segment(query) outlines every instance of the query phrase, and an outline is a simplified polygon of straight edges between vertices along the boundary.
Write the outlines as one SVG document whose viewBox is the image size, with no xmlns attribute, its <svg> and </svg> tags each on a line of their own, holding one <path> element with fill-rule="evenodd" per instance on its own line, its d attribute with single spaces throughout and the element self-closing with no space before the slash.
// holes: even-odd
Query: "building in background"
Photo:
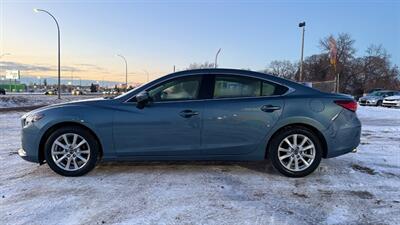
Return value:
<svg viewBox="0 0 400 225">
<path fill-rule="evenodd" d="M 20 79 L 20 71 L 18 70 L 6 70 L 4 75 L 0 75 L 0 88 L 4 89 L 8 92 L 21 92 L 26 90 L 26 86 L 25 84 L 21 84 Z"/>
</svg>

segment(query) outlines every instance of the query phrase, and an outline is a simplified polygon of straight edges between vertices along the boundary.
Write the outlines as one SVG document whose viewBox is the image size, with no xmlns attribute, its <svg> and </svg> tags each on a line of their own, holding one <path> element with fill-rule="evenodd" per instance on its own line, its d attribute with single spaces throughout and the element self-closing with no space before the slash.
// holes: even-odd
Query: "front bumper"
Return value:
<svg viewBox="0 0 400 225">
<path fill-rule="evenodd" d="M 18 150 L 18 155 L 23 159 L 30 162 L 38 163 L 38 160 L 36 156 L 28 155 L 27 156 L 27 152 L 23 149 L 22 148 Z"/>
<path fill-rule="evenodd" d="M 377 106 L 378 102 L 379 101 L 364 100 L 360 100 L 358 103 L 362 106 Z"/>
<path fill-rule="evenodd" d="M 400 101 L 383 101 L 382 106 L 389 107 L 400 107 Z"/>
<path fill-rule="evenodd" d="M 39 156 L 39 149 L 40 141 L 42 134 L 39 129 L 34 125 L 36 124 L 32 124 L 27 127 L 23 127 L 21 133 L 21 147 L 18 151 L 19 156 L 25 160 L 32 162 L 39 163 L 40 163 Z"/>
</svg>

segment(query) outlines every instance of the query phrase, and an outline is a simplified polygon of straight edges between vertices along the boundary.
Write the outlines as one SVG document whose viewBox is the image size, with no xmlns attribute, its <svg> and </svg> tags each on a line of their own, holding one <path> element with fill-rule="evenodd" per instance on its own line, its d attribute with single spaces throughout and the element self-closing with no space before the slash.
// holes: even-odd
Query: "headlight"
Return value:
<svg viewBox="0 0 400 225">
<path fill-rule="evenodd" d="M 24 126 L 27 126 L 39 120 L 45 116 L 42 114 L 31 114 L 27 116 L 25 120 Z"/>
</svg>

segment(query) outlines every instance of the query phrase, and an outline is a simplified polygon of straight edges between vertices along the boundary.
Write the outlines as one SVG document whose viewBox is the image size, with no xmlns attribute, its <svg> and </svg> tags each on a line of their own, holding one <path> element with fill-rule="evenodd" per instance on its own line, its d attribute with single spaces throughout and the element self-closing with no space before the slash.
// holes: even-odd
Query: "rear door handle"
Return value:
<svg viewBox="0 0 400 225">
<path fill-rule="evenodd" d="M 190 118 L 190 117 L 198 115 L 199 113 L 195 111 L 189 110 L 184 110 L 179 113 L 181 117 L 182 116 L 184 118 Z"/>
<path fill-rule="evenodd" d="M 265 105 L 261 107 L 261 110 L 265 112 L 272 112 L 278 110 L 282 109 L 281 108 L 280 106 L 266 105 Z"/>
</svg>

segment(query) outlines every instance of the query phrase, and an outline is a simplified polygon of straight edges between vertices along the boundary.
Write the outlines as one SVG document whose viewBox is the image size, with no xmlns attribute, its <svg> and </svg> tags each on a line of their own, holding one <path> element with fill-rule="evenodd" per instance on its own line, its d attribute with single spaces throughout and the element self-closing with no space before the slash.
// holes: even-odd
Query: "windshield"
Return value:
<svg viewBox="0 0 400 225">
<path fill-rule="evenodd" d="M 373 92 L 369 95 L 372 96 L 383 96 L 388 93 L 386 92 L 382 92 L 376 91 L 374 92 Z"/>
</svg>

